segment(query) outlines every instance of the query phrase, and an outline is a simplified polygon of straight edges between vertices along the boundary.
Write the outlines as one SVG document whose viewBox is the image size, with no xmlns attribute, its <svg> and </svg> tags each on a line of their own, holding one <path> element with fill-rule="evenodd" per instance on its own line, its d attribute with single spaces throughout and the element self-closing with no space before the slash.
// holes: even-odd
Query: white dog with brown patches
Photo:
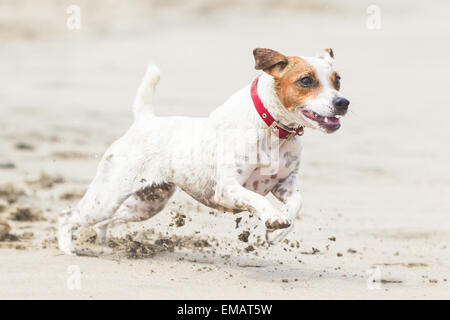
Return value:
<svg viewBox="0 0 450 320">
<path fill-rule="evenodd" d="M 72 243 L 72 232 L 76 227 L 94 225 L 98 242 L 105 243 L 108 224 L 116 220 L 133 221 L 145 220 L 160 212 L 178 187 L 200 202 L 212 208 L 231 212 L 248 211 L 258 216 L 266 226 L 266 239 L 270 242 L 282 239 L 292 228 L 301 207 L 302 201 L 298 183 L 298 172 L 301 151 L 300 138 L 304 128 L 315 128 L 330 133 L 336 131 L 340 126 L 339 117 L 346 113 L 349 103 L 339 92 L 340 78 L 333 68 L 334 57 L 331 49 L 326 49 L 317 57 L 303 57 L 285 56 L 273 50 L 257 48 L 254 52 L 255 69 L 265 71 L 252 84 L 238 91 L 206 118 L 170 117 L 158 117 L 153 114 L 152 103 L 155 88 L 159 80 L 159 71 L 155 66 L 150 65 L 136 96 L 133 108 L 135 121 L 127 132 L 108 149 L 100 163 L 95 177 L 84 196 L 75 208 L 64 211 L 60 219 L 58 239 L 60 249 L 68 254 L 74 254 Z M 271 192 L 282 204 L 278 207 L 273 205 L 265 196 Z"/>
</svg>

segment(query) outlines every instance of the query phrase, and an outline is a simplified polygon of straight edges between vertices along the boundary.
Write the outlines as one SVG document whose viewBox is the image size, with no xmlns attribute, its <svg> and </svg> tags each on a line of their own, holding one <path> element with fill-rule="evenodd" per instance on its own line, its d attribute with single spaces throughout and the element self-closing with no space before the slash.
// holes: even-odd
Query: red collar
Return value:
<svg viewBox="0 0 450 320">
<path fill-rule="evenodd" d="M 274 133 L 281 139 L 288 139 L 295 135 L 303 135 L 303 127 L 301 126 L 297 128 L 290 128 L 283 125 L 279 123 L 275 120 L 264 106 L 258 95 L 257 90 L 257 86 L 259 75 L 253 82 L 251 86 L 251 96 L 256 110 L 266 124 L 271 128 L 272 128 Z"/>
</svg>

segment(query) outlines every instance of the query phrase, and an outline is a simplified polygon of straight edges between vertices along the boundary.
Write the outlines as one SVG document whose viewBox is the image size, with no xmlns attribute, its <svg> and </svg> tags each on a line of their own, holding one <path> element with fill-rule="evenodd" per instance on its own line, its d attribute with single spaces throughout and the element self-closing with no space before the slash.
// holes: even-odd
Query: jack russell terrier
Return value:
<svg viewBox="0 0 450 320">
<path fill-rule="evenodd" d="M 267 243 L 282 239 L 292 228 L 301 208 L 302 200 L 298 184 L 301 147 L 301 138 L 304 128 L 315 128 L 331 134 L 340 128 L 340 117 L 346 114 L 350 102 L 340 94 L 340 77 L 333 67 L 334 55 L 332 49 L 325 49 L 316 57 L 286 56 L 271 49 L 257 48 L 253 50 L 255 69 L 265 71 L 249 85 L 237 92 L 206 118 L 174 117 L 158 117 L 154 115 L 152 105 L 155 88 L 159 80 L 159 71 L 156 66 L 150 65 L 138 90 L 133 106 L 134 122 L 125 134 L 111 145 L 102 158 L 96 174 L 85 195 L 74 208 L 64 211 L 59 220 L 58 242 L 61 250 L 68 254 L 74 254 L 71 231 L 80 226 L 94 225 L 98 243 L 106 243 L 107 226 L 114 221 L 140 221 L 150 218 L 162 210 L 178 187 L 198 201 L 211 208 L 233 212 L 247 211 L 258 216 L 265 223 Z M 270 192 L 281 202 L 279 206 L 273 205 L 265 196 Z"/>
</svg>

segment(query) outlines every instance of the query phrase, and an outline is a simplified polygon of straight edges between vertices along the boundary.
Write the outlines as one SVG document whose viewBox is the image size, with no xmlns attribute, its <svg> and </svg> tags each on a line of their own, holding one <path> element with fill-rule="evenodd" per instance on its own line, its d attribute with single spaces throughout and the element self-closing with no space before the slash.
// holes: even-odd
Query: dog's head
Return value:
<svg viewBox="0 0 450 320">
<path fill-rule="evenodd" d="M 298 123 L 304 126 L 319 129 L 328 133 L 336 131 L 340 126 L 340 117 L 347 113 L 349 102 L 340 92 L 340 75 L 333 69 L 334 55 L 332 49 L 325 49 L 316 57 L 306 57 L 286 56 L 271 49 L 257 48 L 253 52 L 255 60 L 255 69 L 264 71 L 274 77 L 275 91 L 284 107 Z"/>
</svg>

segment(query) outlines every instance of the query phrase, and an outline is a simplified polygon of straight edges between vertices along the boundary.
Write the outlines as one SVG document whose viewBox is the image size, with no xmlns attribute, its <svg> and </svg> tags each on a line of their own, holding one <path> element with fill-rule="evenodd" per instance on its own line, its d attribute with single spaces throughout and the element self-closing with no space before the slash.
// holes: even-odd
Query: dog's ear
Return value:
<svg viewBox="0 0 450 320">
<path fill-rule="evenodd" d="M 322 51 L 319 55 L 319 57 L 323 59 L 329 63 L 331 66 L 334 62 L 334 53 L 332 49 L 331 48 L 327 48 L 323 50 Z"/>
<path fill-rule="evenodd" d="M 255 62 L 255 70 L 262 70 L 267 73 L 275 77 L 285 68 L 288 63 L 287 57 L 276 51 L 270 49 L 264 48 L 255 48 L 253 51 Z"/>
</svg>

